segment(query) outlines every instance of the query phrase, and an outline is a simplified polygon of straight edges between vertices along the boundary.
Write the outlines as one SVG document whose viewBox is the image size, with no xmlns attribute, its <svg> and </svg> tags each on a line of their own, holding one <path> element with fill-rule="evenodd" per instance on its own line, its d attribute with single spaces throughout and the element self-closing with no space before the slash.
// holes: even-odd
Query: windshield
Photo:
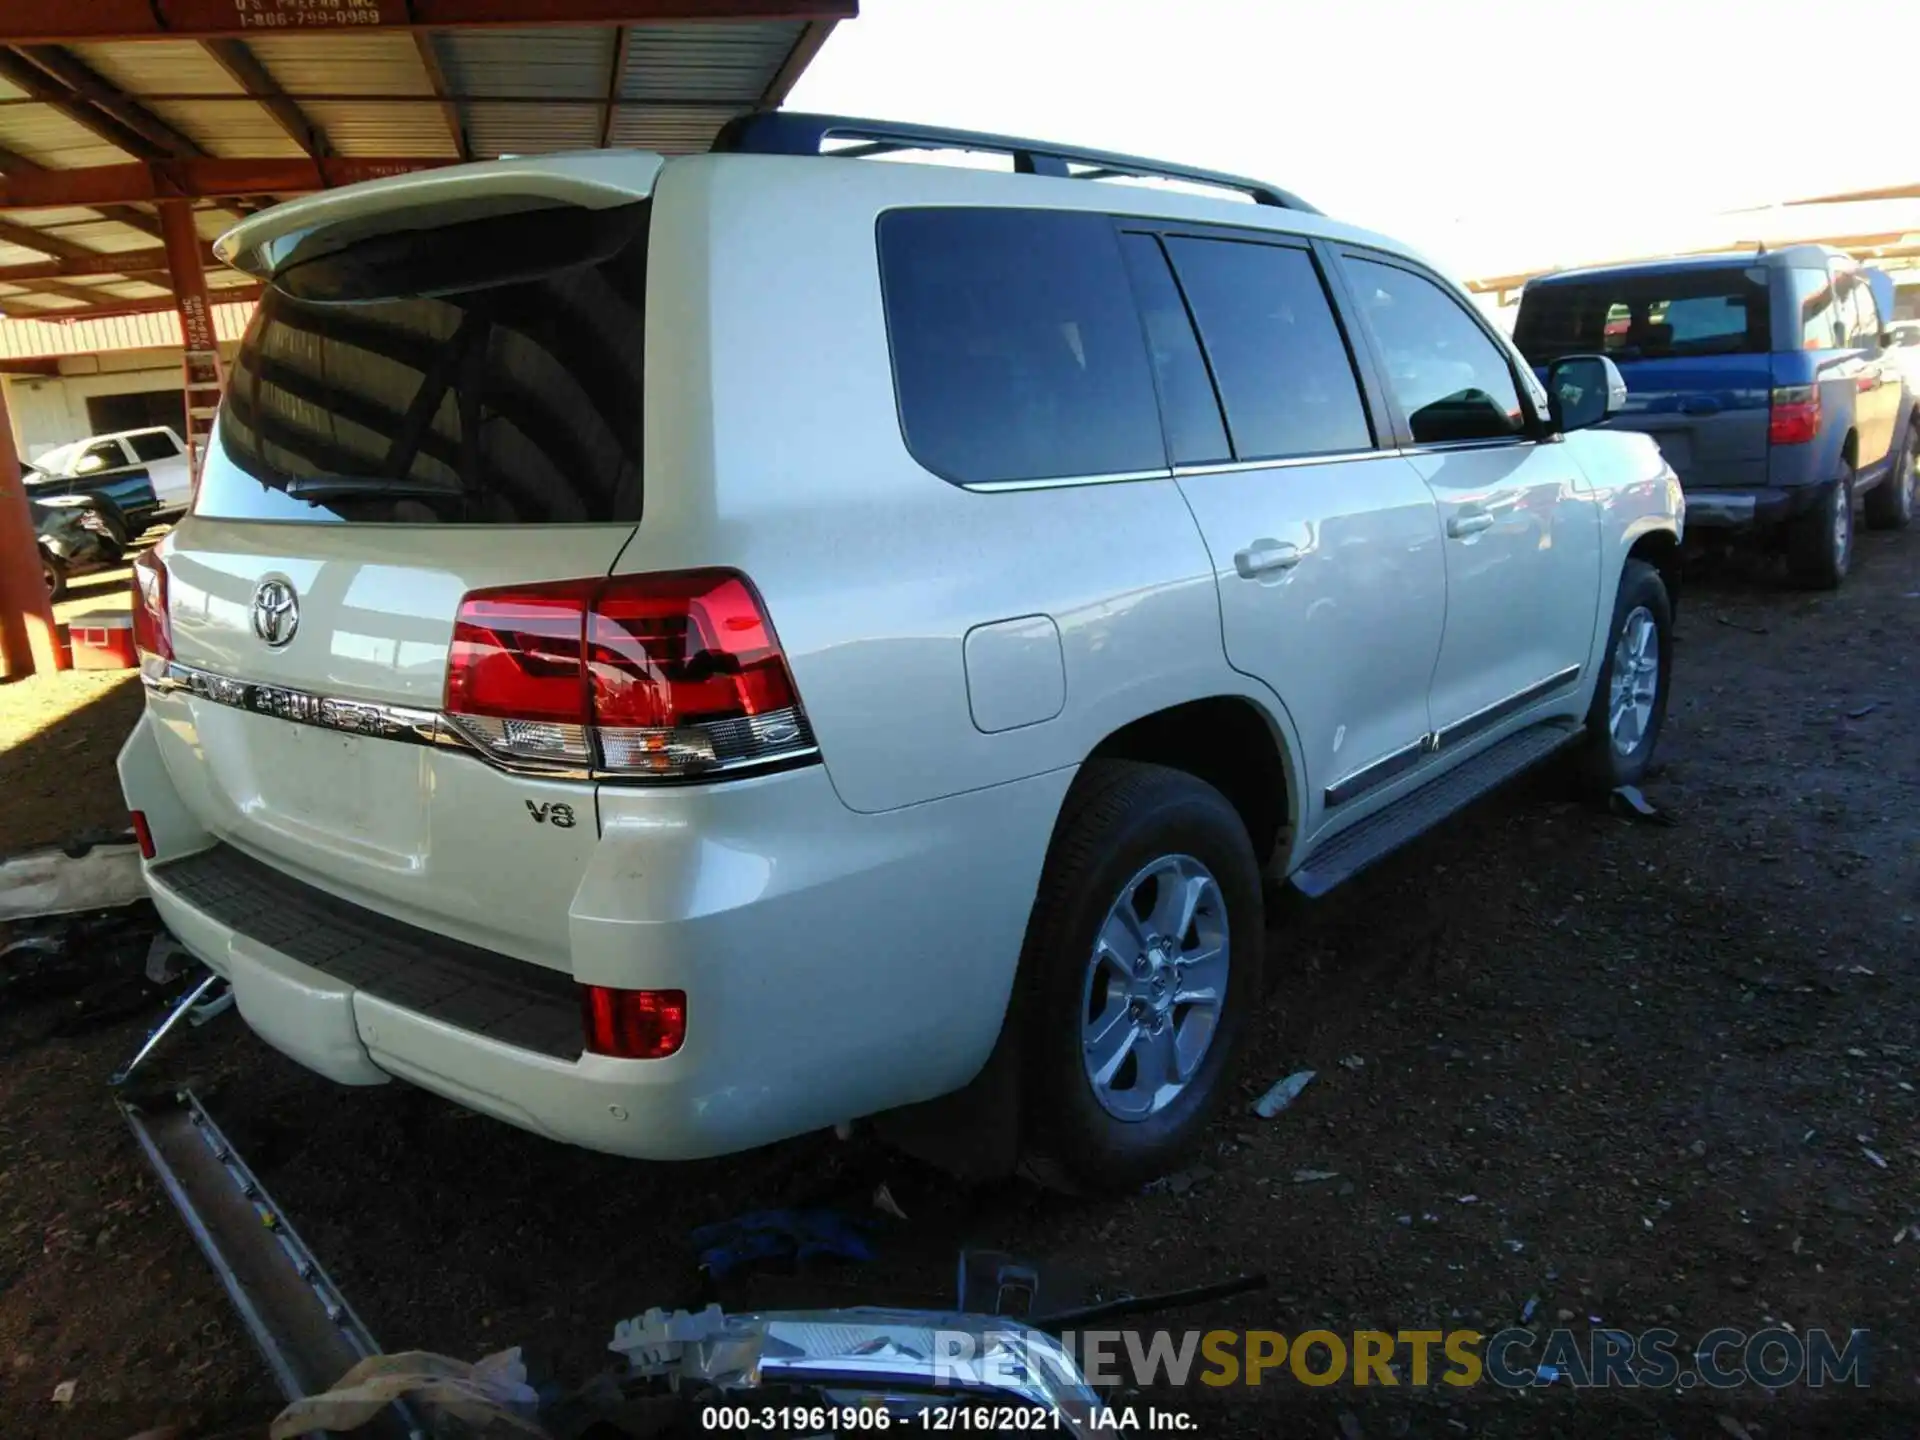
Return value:
<svg viewBox="0 0 1920 1440">
<path fill-rule="evenodd" d="M 361 241 L 283 269 L 262 299 L 236 357 L 195 513 L 220 518 L 373 523 L 529 524 L 634 520 L 639 516 L 647 202 L 605 210 L 549 208 Z"/>
<path fill-rule="evenodd" d="M 30 464 L 48 475 L 56 475 L 64 473 L 87 442 L 83 440 L 61 445 L 45 452 Z"/>
<path fill-rule="evenodd" d="M 1533 285 L 1524 291 L 1514 339 L 1530 363 L 1539 366 L 1572 354 L 1604 354 L 1623 361 L 1764 352 L 1771 350 L 1765 269 L 1757 267 L 1732 267 L 1650 274 L 1627 274 Z"/>
</svg>

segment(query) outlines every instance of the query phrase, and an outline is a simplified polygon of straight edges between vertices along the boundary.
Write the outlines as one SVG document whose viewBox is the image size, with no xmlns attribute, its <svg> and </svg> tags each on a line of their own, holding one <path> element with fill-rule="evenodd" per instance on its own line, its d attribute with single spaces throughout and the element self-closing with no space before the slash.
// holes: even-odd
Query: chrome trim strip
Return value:
<svg viewBox="0 0 1920 1440">
<path fill-rule="evenodd" d="M 1346 803 L 1408 771 L 1434 748 L 1432 735 L 1428 734 L 1348 774 L 1327 787 L 1324 793 L 1324 805 L 1330 808 Z"/>
<path fill-rule="evenodd" d="M 1511 716 L 1534 702 L 1569 686 L 1578 680 L 1583 668 L 1577 663 L 1442 728 L 1435 736 L 1435 748 L 1443 750 L 1459 743 Z"/>
<path fill-rule="evenodd" d="M 475 758 L 501 772 L 532 778 L 662 787 L 789 767 L 819 757 L 817 745 L 768 757 L 754 757 L 717 763 L 693 775 L 657 777 L 504 757 L 478 746 L 436 711 L 317 694 L 289 687 L 240 680 L 145 654 L 141 668 L 143 686 L 157 694 L 185 693 L 208 702 L 315 728 L 455 751 Z"/>
<path fill-rule="evenodd" d="M 1290 468 L 1393 457 L 1401 452 L 1391 449 L 1369 449 L 1363 450 L 1257 460 L 1176 466 L 1173 473 L 1178 478 L 1222 474 L 1244 473 L 1263 470 Z"/>
<path fill-rule="evenodd" d="M 1418 443 L 1401 448 L 1397 453 L 1407 457 L 1432 454 L 1443 454 L 1511 448 L 1542 443 L 1539 437 L 1526 433 L 1509 436 L 1484 439 Z"/>
<path fill-rule="evenodd" d="M 1130 472 L 1116 472 L 1097 475 L 990 482 L 976 482 L 960 484 L 959 488 L 976 493 L 1000 493 L 1121 483 L 1172 478 L 1172 469 L 1159 469 Z"/>
</svg>

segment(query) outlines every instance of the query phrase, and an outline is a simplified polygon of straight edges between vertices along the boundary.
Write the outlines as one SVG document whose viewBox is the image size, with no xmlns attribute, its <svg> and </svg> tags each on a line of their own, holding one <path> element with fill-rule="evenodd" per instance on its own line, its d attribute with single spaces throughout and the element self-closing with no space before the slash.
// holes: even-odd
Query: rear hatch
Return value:
<svg viewBox="0 0 1920 1440">
<path fill-rule="evenodd" d="M 1515 331 L 1516 343 L 1543 378 L 1552 361 L 1572 354 L 1605 354 L 1616 362 L 1627 385 L 1627 406 L 1608 425 L 1651 435 L 1688 489 L 1746 488 L 1766 485 L 1772 377 L 1768 270 L 1759 266 L 1735 264 L 1594 275 L 1536 283 L 1525 290 Z"/>
<path fill-rule="evenodd" d="M 596 838 L 593 784 L 561 764 L 515 774 L 433 739 L 462 597 L 475 590 L 604 577 L 634 530 L 642 508 L 641 432 L 649 196 L 661 163 L 656 156 L 602 155 L 459 169 L 343 190 L 267 212 L 222 241 L 222 255 L 271 281 L 237 354 L 193 512 L 161 547 L 172 658 L 168 687 L 151 695 L 163 757 L 183 799 L 212 833 L 260 859 L 349 900 L 530 961 L 566 969 L 568 908 Z"/>
</svg>

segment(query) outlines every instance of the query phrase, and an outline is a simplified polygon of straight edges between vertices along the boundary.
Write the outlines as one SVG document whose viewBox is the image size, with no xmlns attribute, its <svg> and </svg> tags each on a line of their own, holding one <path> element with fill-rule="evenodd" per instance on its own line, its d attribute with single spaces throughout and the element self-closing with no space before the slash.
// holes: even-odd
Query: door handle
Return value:
<svg viewBox="0 0 1920 1440">
<path fill-rule="evenodd" d="M 1495 516 L 1482 509 L 1462 509 L 1448 519 L 1446 529 L 1448 536 L 1455 539 L 1463 539 L 1492 528 L 1495 522 Z"/>
<path fill-rule="evenodd" d="M 1255 579 L 1271 573 L 1288 570 L 1297 565 L 1303 557 L 1298 547 L 1289 543 L 1263 539 L 1236 553 L 1234 560 L 1235 569 L 1240 578 Z"/>
</svg>

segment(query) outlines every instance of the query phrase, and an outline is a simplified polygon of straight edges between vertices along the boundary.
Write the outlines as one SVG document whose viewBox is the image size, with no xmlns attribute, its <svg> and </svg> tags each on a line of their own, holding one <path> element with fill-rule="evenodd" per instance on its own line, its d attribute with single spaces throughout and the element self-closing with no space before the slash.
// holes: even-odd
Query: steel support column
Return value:
<svg viewBox="0 0 1920 1440">
<path fill-rule="evenodd" d="M 64 668 L 52 609 L 42 578 L 36 533 L 23 484 L 6 403 L 4 382 L 0 382 L 0 679 L 15 680 Z"/>
</svg>

